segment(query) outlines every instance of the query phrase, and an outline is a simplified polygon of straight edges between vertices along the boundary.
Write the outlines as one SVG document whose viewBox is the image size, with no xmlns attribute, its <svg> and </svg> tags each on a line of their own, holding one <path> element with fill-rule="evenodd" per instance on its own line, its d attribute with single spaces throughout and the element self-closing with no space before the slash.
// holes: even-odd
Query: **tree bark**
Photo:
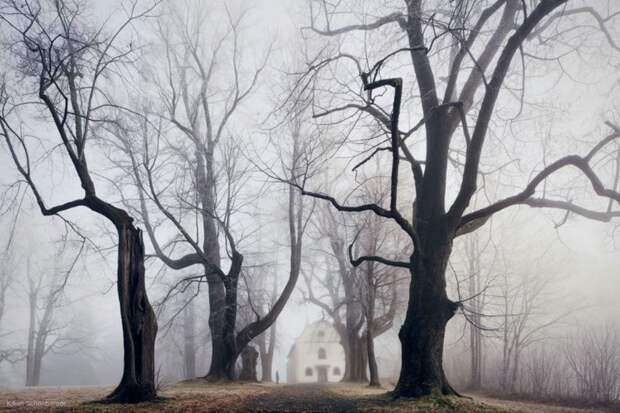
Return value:
<svg viewBox="0 0 620 413">
<path fill-rule="evenodd" d="M 231 267 L 227 276 L 224 282 L 225 290 L 224 322 L 223 329 L 223 338 L 224 346 L 222 354 L 223 375 L 219 378 L 229 381 L 235 380 L 235 367 L 237 359 L 240 353 L 245 347 L 245 345 L 238 345 L 236 331 L 237 304 L 238 282 L 241 272 L 243 260 L 243 256 L 237 252 L 233 252 Z"/>
<path fill-rule="evenodd" d="M 345 340 L 343 342 L 343 347 L 345 351 L 345 374 L 342 381 L 357 382 L 364 382 L 368 381 L 366 368 L 367 366 L 366 340 L 365 336 L 361 337 L 359 335 L 359 329 L 347 329 Z"/>
<path fill-rule="evenodd" d="M 211 361 L 209 369 L 205 379 L 212 381 L 216 381 L 226 379 L 226 368 L 224 355 L 226 351 L 226 345 L 224 339 L 224 330 L 225 326 L 224 309 L 226 305 L 226 301 L 225 297 L 226 293 L 223 281 L 219 279 L 211 279 L 217 277 L 211 277 L 207 276 L 208 282 L 209 306 L 209 314 L 208 323 L 211 334 Z"/>
<path fill-rule="evenodd" d="M 400 376 L 393 395 L 397 397 L 418 397 L 437 392 L 441 394 L 456 394 L 447 381 L 443 368 L 443 346 L 446 325 L 456 311 L 457 305 L 448 299 L 445 288 L 445 271 L 451 248 L 450 243 L 440 240 L 424 245 L 425 254 L 414 253 L 411 264 L 410 298 L 404 323 L 399 332 L 399 337 L 402 347 L 402 366 Z"/>
<path fill-rule="evenodd" d="M 118 254 L 118 279 L 117 283 L 123 334 L 124 354 L 124 362 L 123 373 L 120 383 L 112 393 L 107 396 L 107 401 L 133 403 L 151 400 L 156 397 L 156 386 L 154 374 L 154 349 L 157 326 L 156 318 L 147 296 L 145 287 L 144 246 L 141 231 L 134 226 L 129 219 L 116 225 L 119 237 Z"/>
<path fill-rule="evenodd" d="M 360 337 L 360 331 L 363 325 L 363 316 L 356 284 L 356 271 L 352 270 L 343 277 L 343 284 L 346 302 L 345 306 L 346 318 L 345 323 L 346 333 L 346 337 L 348 344 L 345 348 L 348 352 L 345 362 L 345 381 L 358 382 L 367 382 L 366 365 L 366 350 L 364 337 Z M 344 256 L 338 258 L 344 261 Z M 341 269 L 342 275 L 346 269 Z"/>
</svg>

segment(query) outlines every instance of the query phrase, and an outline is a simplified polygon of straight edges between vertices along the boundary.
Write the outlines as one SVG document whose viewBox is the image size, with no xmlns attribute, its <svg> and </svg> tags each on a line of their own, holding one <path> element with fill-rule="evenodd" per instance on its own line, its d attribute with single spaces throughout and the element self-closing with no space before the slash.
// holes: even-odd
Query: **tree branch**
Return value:
<svg viewBox="0 0 620 413">
<path fill-rule="evenodd" d="M 517 204 L 524 204 L 539 208 L 544 207 L 556 208 L 579 214 L 589 218 L 601 221 L 608 221 L 612 218 L 620 215 L 620 212 L 613 212 L 609 209 L 604 212 L 600 212 L 589 210 L 566 201 L 559 201 L 542 198 L 531 198 L 539 184 L 558 170 L 568 166 L 572 166 L 582 171 L 589 181 L 596 194 L 614 201 L 620 204 L 620 193 L 615 190 L 607 189 L 589 165 L 591 158 L 604 146 L 599 143 L 584 157 L 573 155 L 562 158 L 547 166 L 533 178 L 523 191 L 483 208 L 465 215 L 461 218 L 456 230 L 459 235 L 471 232 L 484 224 L 492 214 Z M 600 142 L 608 143 L 620 137 L 620 133 L 615 132 Z"/>
</svg>

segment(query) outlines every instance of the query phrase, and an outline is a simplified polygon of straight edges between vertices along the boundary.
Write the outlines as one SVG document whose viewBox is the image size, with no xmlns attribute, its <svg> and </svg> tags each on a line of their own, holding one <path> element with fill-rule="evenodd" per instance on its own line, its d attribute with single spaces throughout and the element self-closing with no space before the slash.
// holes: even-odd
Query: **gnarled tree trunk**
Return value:
<svg viewBox="0 0 620 413">
<path fill-rule="evenodd" d="M 451 249 L 451 243 L 442 240 L 427 244 L 424 250 L 427 254 L 422 255 L 416 252 L 412 258 L 410 296 L 405 321 L 399 332 L 399 337 L 402 347 L 402 369 L 393 395 L 400 397 L 417 397 L 437 392 L 444 394 L 456 394 L 447 380 L 443 368 L 443 347 L 446 324 L 456 312 L 456 304 L 448 299 L 445 288 L 445 271 Z"/>
<path fill-rule="evenodd" d="M 243 256 L 237 252 L 233 252 L 231 267 L 227 276 L 224 282 L 225 288 L 225 298 L 224 315 L 223 336 L 224 346 L 222 355 L 223 375 L 221 378 L 229 381 L 235 379 L 235 367 L 238 356 L 246 345 L 239 346 L 236 335 L 236 322 L 238 306 L 237 304 L 238 292 L 238 282 L 241 272 L 243 261 Z"/>
<path fill-rule="evenodd" d="M 129 219 L 117 225 L 119 238 L 118 253 L 118 279 L 117 283 L 123 333 L 124 355 L 124 363 L 122 379 L 114 391 L 106 397 L 108 401 L 134 403 L 151 400 L 156 397 L 156 386 L 154 374 L 154 349 L 157 326 L 156 318 L 147 296 L 145 288 L 144 247 L 141 231 L 134 226 Z"/>
<path fill-rule="evenodd" d="M 224 379 L 227 377 L 225 360 L 226 346 L 224 339 L 225 317 L 225 312 L 226 302 L 225 298 L 226 294 L 224 284 L 222 280 L 214 276 L 212 277 L 207 276 L 208 281 L 209 307 L 209 314 L 208 323 L 211 334 L 211 363 L 207 374 L 205 378 L 211 381 L 216 381 Z"/>
</svg>

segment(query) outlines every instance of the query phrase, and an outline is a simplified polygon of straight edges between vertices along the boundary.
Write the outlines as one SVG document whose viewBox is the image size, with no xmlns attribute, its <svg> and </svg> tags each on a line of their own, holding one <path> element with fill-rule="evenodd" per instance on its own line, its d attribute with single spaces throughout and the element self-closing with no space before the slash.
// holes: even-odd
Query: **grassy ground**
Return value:
<svg viewBox="0 0 620 413">
<path fill-rule="evenodd" d="M 558 413 L 574 413 L 597 412 L 597 410 L 582 410 L 555 406 L 484 398 L 429 397 L 419 400 L 390 400 L 385 389 L 371 389 L 359 384 L 336 384 L 327 386 L 305 385 L 231 384 L 210 384 L 200 381 L 193 381 L 166 387 L 160 391 L 161 399 L 155 402 L 136 405 L 118 405 L 100 404 L 91 402 L 105 396 L 112 388 L 90 386 L 74 387 L 44 387 L 24 389 L 0 389 L 0 411 L 32 412 L 36 411 L 73 412 L 295 412 L 394 412 L 398 413 L 433 412 L 492 413 L 502 412 L 523 413 L 543 412 Z"/>
</svg>

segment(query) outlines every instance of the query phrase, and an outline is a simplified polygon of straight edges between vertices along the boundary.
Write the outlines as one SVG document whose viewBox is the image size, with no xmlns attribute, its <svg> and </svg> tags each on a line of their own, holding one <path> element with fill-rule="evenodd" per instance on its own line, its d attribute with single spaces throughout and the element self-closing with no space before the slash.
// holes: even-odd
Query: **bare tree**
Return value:
<svg viewBox="0 0 620 413">
<path fill-rule="evenodd" d="M 489 300 L 489 290 L 496 286 L 499 276 L 495 274 L 497 258 L 499 254 L 498 248 L 493 241 L 492 230 L 489 230 L 488 238 L 484 239 L 482 233 L 477 231 L 469 234 L 465 237 L 463 248 L 460 255 L 463 256 L 464 264 L 463 271 L 465 275 L 464 280 L 460 279 L 452 263 L 450 264 L 455 276 L 457 293 L 462 304 L 462 309 L 469 332 L 469 350 L 470 358 L 468 387 L 473 390 L 479 389 L 483 386 L 484 359 L 483 343 L 484 331 L 492 333 L 497 331 L 497 327 L 487 326 L 496 314 L 487 314 L 486 310 Z M 466 283 L 466 291 L 461 291 L 461 283 Z"/>
<path fill-rule="evenodd" d="M 2 215 L 5 215 L 10 221 L 9 228 L 3 248 L 0 254 L 0 338 L 4 339 L 9 333 L 2 333 L 2 322 L 6 313 L 6 302 L 7 296 L 15 280 L 15 273 L 17 265 L 15 257 L 15 243 L 16 231 L 20 218 L 20 214 L 24 197 L 17 192 L 17 196 L 7 202 L 7 208 Z M 10 347 L 2 345 L 0 348 L 0 364 L 5 361 L 11 363 L 18 361 L 22 356 L 22 350 L 15 347 Z"/>
<path fill-rule="evenodd" d="M 369 375 L 369 387 L 380 387 L 378 367 L 374 347 L 374 339 L 382 333 L 392 327 L 392 323 L 395 315 L 398 301 L 397 293 L 398 279 L 398 269 L 382 266 L 372 261 L 366 261 L 360 269 L 364 277 L 361 287 L 361 304 L 366 322 L 366 330 L 362 336 L 365 340 L 367 355 Z M 359 228 L 358 231 L 363 230 L 365 235 L 360 241 L 363 255 L 375 255 L 385 248 L 389 241 L 386 236 L 386 232 L 381 230 L 381 223 L 377 217 L 372 215 L 367 218 L 363 228 Z"/>
<path fill-rule="evenodd" d="M 166 376 L 166 380 L 189 379 L 195 378 L 198 369 L 201 353 L 209 342 L 210 333 L 207 324 L 197 323 L 196 316 L 204 308 L 199 299 L 199 292 L 193 283 L 180 290 L 176 294 L 169 296 L 165 303 L 156 303 L 155 310 L 160 327 L 156 350 L 159 355 L 158 359 L 162 377 Z M 175 280 L 170 280 L 170 286 L 178 282 L 180 277 Z"/>
<path fill-rule="evenodd" d="M 365 145 L 369 155 L 354 167 L 359 170 L 370 158 L 386 153 L 389 157 L 390 193 L 388 206 L 377 203 L 350 204 L 313 188 L 302 178 L 290 182 L 305 195 L 325 200 L 340 211 L 354 213 L 369 211 L 395 222 L 410 239 L 412 251 L 409 260 L 397 261 L 380 256 L 350 257 L 355 266 L 368 261 L 408 269 L 412 274 L 407 314 L 399 335 L 402 346 L 402 369 L 393 395 L 415 397 L 438 391 L 444 394 L 454 393 L 443 371 L 443 348 L 446 325 L 461 305 L 449 299 L 446 290 L 446 269 L 455 237 L 477 230 L 494 214 L 514 205 L 553 208 L 604 222 L 620 215 L 613 207 L 620 199 L 617 188 L 605 185 L 595 170 L 594 158 L 603 157 L 620 136 L 620 129 L 609 123 L 611 132 L 583 155 L 566 156 L 548 164 L 533 174 L 522 190 L 474 211 L 468 207 L 479 185 L 479 176 L 486 172 L 481 166 L 481 157 L 498 100 L 515 56 L 521 56 L 521 62 L 536 59 L 523 50 L 530 45 L 562 38 L 564 27 L 570 26 L 572 17 L 582 15 L 600 17 L 599 30 L 614 47 L 605 23 L 616 14 L 603 17 L 592 7 L 569 9 L 566 0 L 540 0 L 528 8 L 526 2 L 515 0 L 500 0 L 489 2 L 404 0 L 404 5 L 389 4 L 394 12 L 377 17 L 366 14 L 352 23 L 351 15 L 356 8 L 347 2 L 310 1 L 311 24 L 308 30 L 335 42 L 336 47 L 322 47 L 316 58 L 309 59 L 307 74 L 297 86 L 303 90 L 314 89 L 316 116 L 330 119 L 325 123 L 333 125 L 344 119 L 354 119 L 354 125 L 365 116 L 385 130 Z M 575 168 L 582 173 L 596 195 L 611 202 L 612 207 L 600 210 L 541 194 L 539 186 L 550 177 L 561 175 L 567 168 Z M 403 104 L 403 87 L 406 82 L 402 77 L 381 75 L 382 69 L 397 72 L 398 56 L 406 53 L 411 60 L 418 92 L 414 102 L 422 107 L 422 118 L 408 130 L 401 130 L 399 121 Z M 378 43 L 392 50 L 347 52 L 336 45 L 360 43 L 351 33 L 363 33 L 365 38 L 375 33 Z M 404 202 L 401 161 L 406 163 L 411 173 L 410 193 L 415 192 L 415 201 Z M 447 196 L 449 173 L 455 172 L 458 188 L 454 196 Z M 354 87 L 350 80 L 350 73 L 357 73 L 360 82 Z M 426 133 L 420 141 L 411 137 L 419 130 Z M 423 159 L 413 146 L 422 142 Z M 439 77 L 444 66 L 448 68 L 447 77 Z M 335 78 L 330 87 L 321 82 Z M 333 90 L 342 84 L 342 94 Z M 443 99 L 438 88 L 444 84 Z M 578 46 L 568 45 L 569 53 Z M 590 29 L 584 29 L 584 35 L 591 35 Z M 472 61 L 470 68 L 465 67 L 468 60 Z M 390 91 L 389 97 L 379 91 Z M 467 125 L 473 121 L 473 131 Z"/>
<path fill-rule="evenodd" d="M 570 368 L 575 376 L 577 392 L 581 399 L 589 401 L 604 402 L 614 401 L 620 399 L 620 336 L 610 323 L 598 329 L 591 327 L 584 330 L 580 337 L 568 343 L 565 353 Z"/>
<path fill-rule="evenodd" d="M 154 346 L 157 324 L 145 290 L 144 269 L 144 249 L 141 230 L 136 228 L 130 214 L 99 197 L 87 159 L 88 145 L 100 131 L 97 126 L 106 121 L 106 111 L 112 104 L 103 87 L 107 77 L 113 78 L 118 68 L 132 58 L 132 45 L 120 45 L 121 35 L 127 27 L 149 14 L 153 7 L 140 11 L 134 2 L 127 11 L 128 15 L 122 24 L 110 32 L 106 26 L 92 30 L 86 23 L 84 5 L 78 2 L 52 1 L 19 2 L 8 0 L 1 3 L 0 18 L 2 29 L 9 36 L 12 46 L 3 50 L 7 64 L 12 65 L 4 75 L 0 87 L 0 131 L 16 168 L 33 195 L 43 215 L 61 217 L 63 212 L 79 207 L 84 207 L 107 219 L 114 225 L 118 235 L 118 259 L 117 284 L 120 303 L 124 350 L 124 367 L 121 382 L 107 398 L 111 401 L 139 402 L 153 399 L 156 395 L 154 377 Z M 54 151 L 60 150 L 63 160 L 69 162 L 83 191 L 83 197 L 49 206 L 43 191 L 44 184 L 38 183 L 35 174 L 38 170 L 36 149 L 41 141 L 33 138 L 40 127 L 57 137 L 58 143 L 49 143 Z M 19 91 L 12 87 L 13 83 L 19 83 Z"/>
<path fill-rule="evenodd" d="M 373 348 L 368 344 L 391 328 L 399 303 L 397 293 L 398 280 L 394 269 L 377 268 L 374 263 L 357 268 L 349 263 L 346 247 L 347 238 L 343 227 L 349 227 L 360 236 L 362 246 L 356 245 L 358 251 L 374 254 L 380 246 L 387 243 L 390 232 L 384 225 L 380 225 L 373 217 L 361 215 L 353 219 L 339 221 L 330 208 L 321 208 L 316 225 L 319 234 L 328 240 L 330 248 L 326 253 L 327 259 L 325 276 L 321 276 L 315 271 L 304 273 L 306 289 L 304 299 L 322 309 L 332 320 L 345 350 L 345 381 L 367 381 L 367 368 L 376 363 Z M 332 269 L 335 263 L 337 270 Z M 374 384 L 379 381 L 377 376 Z"/>
<path fill-rule="evenodd" d="M 360 336 L 364 321 L 364 317 L 360 302 L 360 287 L 361 281 L 356 268 L 348 264 L 345 247 L 346 238 L 341 228 L 342 224 L 329 208 L 320 208 L 317 218 L 316 226 L 320 237 L 328 239 L 330 249 L 326 253 L 325 275 L 317 274 L 316 264 L 312 266 L 312 270 L 304 272 L 305 288 L 304 299 L 319 308 L 332 319 L 334 326 L 340 337 L 340 341 L 345 351 L 345 371 L 343 381 L 366 381 L 367 354 L 365 350 L 365 342 Z M 337 270 L 331 269 L 335 263 Z"/>
<path fill-rule="evenodd" d="M 77 245 L 75 255 L 66 266 L 62 262 L 66 252 L 71 253 L 70 240 L 64 238 L 54 256 L 54 272 L 42 271 L 37 271 L 33 274 L 31 259 L 28 257 L 26 274 L 27 278 L 26 292 L 28 297 L 29 317 L 27 349 L 26 354 L 26 386 L 39 386 L 44 357 L 50 352 L 65 349 L 78 348 L 81 339 L 73 334 L 66 324 L 62 324 L 58 314 L 64 305 L 63 301 L 69 278 L 79 260 L 85 244 L 85 238 Z"/>
</svg>

